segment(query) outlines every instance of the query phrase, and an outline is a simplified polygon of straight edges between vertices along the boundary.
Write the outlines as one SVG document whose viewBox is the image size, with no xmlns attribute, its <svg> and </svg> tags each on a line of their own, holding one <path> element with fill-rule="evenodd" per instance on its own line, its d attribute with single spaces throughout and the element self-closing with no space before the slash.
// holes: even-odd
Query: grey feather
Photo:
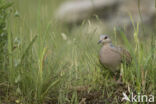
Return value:
<svg viewBox="0 0 156 104">
<path fill-rule="evenodd" d="M 100 40 L 103 46 L 102 47 L 99 54 L 99 59 L 101 64 L 105 66 L 105 67 L 109 69 L 113 72 L 115 72 L 119 70 L 120 68 L 121 63 L 124 62 L 128 63 L 128 65 L 131 61 L 131 57 L 130 53 L 126 50 L 120 47 L 116 47 L 112 45 L 111 40 L 107 35 L 103 35 L 103 38 L 100 37 Z"/>
</svg>

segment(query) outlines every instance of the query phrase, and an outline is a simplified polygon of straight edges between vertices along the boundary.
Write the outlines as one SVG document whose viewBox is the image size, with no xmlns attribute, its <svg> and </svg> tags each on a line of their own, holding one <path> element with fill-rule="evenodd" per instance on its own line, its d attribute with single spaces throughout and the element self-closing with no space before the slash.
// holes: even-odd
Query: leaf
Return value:
<svg viewBox="0 0 156 104">
<path fill-rule="evenodd" d="M 15 80 L 15 83 L 17 83 L 21 80 L 21 76 L 19 75 L 18 75 Z"/>
<path fill-rule="evenodd" d="M 8 8 L 14 4 L 12 3 L 8 3 L 6 4 L 1 6 L 0 9 L 0 10 Z"/>
<path fill-rule="evenodd" d="M 49 84 L 49 87 L 43 92 L 42 97 L 46 95 L 50 89 L 51 88 L 59 82 L 59 80 L 54 81 L 53 84 L 52 82 L 50 86 Z"/>
<path fill-rule="evenodd" d="M 21 61 L 19 65 L 21 65 L 28 52 L 32 46 L 35 41 L 37 37 L 37 35 L 36 35 L 29 44 L 21 58 Z"/>
</svg>

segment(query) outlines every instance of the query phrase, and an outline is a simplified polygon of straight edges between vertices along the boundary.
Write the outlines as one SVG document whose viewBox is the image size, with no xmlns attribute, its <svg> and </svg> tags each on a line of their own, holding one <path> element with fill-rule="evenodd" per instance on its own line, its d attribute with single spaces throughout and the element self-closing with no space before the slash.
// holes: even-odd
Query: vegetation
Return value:
<svg viewBox="0 0 156 104">
<path fill-rule="evenodd" d="M 7 36 L 7 32 L 6 21 L 8 14 L 7 10 L 8 8 L 11 4 L 6 2 L 5 0 L 1 0 L 0 3 L 0 68 L 3 64 L 3 61 L 5 57 L 5 55 L 4 55 L 6 50 Z"/>
<path fill-rule="evenodd" d="M 147 32 L 150 35 L 145 38 L 140 29 L 141 25 L 133 23 L 133 19 L 132 18 L 133 28 L 132 40 L 127 40 L 124 30 L 116 31 L 117 29 L 109 33 L 113 39 L 114 43 L 123 44 L 131 53 L 133 60 L 131 66 L 122 65 L 121 68 L 124 83 L 120 85 L 116 83 L 114 78 L 109 71 L 104 69 L 100 64 L 98 58 L 98 54 L 100 47 L 97 43 L 99 37 L 95 30 L 90 30 L 86 27 L 87 31 L 82 31 L 86 24 L 92 25 L 92 22 L 88 20 L 83 22 L 80 26 L 74 25 L 71 30 L 65 25 L 61 24 L 53 18 L 53 15 L 55 8 L 61 1 L 53 0 L 45 0 L 37 2 L 34 0 L 14 0 L 14 4 L 12 7 L 12 13 L 7 21 L 8 29 L 8 38 L 4 39 L 0 38 L 0 40 L 7 40 L 7 55 L 3 51 L 0 57 L 1 61 L 0 76 L 0 103 L 6 103 L 8 104 L 12 102 L 19 104 L 57 104 L 55 103 L 64 104 L 78 104 L 83 101 L 94 104 L 102 102 L 107 104 L 112 103 L 117 104 L 121 102 L 122 92 L 130 93 L 130 92 L 147 94 L 155 94 L 156 69 L 155 62 L 156 61 L 155 38 L 154 31 Z M 2 26 L 1 31 L 7 26 Z M 0 21 L 5 21 L 5 19 Z"/>
</svg>

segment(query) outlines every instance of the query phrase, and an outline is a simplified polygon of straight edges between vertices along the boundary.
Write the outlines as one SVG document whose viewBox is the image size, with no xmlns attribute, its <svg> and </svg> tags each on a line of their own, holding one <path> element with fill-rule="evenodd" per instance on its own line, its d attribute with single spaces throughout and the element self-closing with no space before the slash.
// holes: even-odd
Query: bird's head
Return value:
<svg viewBox="0 0 156 104">
<path fill-rule="evenodd" d="M 111 40 L 108 35 L 100 35 L 100 41 L 99 39 L 98 44 L 104 44 L 102 45 L 106 44 L 111 43 Z"/>
</svg>

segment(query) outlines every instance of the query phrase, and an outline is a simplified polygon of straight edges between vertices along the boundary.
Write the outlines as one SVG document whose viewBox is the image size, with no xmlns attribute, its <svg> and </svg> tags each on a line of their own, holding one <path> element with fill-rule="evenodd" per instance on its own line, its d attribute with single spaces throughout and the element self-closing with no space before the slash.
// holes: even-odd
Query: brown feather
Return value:
<svg viewBox="0 0 156 104">
<path fill-rule="evenodd" d="M 119 48 L 120 52 L 122 56 L 122 62 L 124 62 L 125 60 L 126 64 L 130 64 L 132 62 L 132 58 L 130 54 L 127 50 L 120 47 Z"/>
</svg>

